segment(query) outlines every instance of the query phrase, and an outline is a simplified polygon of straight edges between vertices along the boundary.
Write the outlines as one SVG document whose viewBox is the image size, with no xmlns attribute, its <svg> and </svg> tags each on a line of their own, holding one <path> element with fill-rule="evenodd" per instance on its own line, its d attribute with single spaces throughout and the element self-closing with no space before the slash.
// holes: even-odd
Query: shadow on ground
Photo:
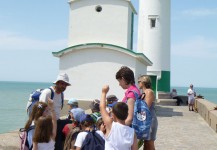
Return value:
<svg viewBox="0 0 217 150">
<path fill-rule="evenodd" d="M 160 106 L 155 106 L 156 110 L 156 113 L 158 117 L 166 117 L 179 116 L 183 116 L 183 113 L 181 112 L 174 111 L 174 109 L 172 108 L 168 108 Z"/>
</svg>

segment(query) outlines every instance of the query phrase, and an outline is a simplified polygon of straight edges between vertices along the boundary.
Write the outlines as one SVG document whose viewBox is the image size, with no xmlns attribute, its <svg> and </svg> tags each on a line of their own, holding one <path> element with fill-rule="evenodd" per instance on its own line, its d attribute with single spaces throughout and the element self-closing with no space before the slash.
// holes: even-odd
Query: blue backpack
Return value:
<svg viewBox="0 0 217 150">
<path fill-rule="evenodd" d="M 41 94 L 44 89 L 38 89 L 34 91 L 30 94 L 29 102 L 28 100 L 27 105 L 26 109 L 27 107 L 27 113 L 29 117 L 32 111 L 32 109 L 36 102 L 37 103 L 38 102 Z M 54 92 L 52 88 L 48 88 L 51 90 L 51 98 L 52 100 L 54 96 Z M 63 109 L 64 98 L 63 97 L 63 93 L 61 93 L 62 103 L 62 107 Z"/>
<path fill-rule="evenodd" d="M 105 148 L 105 141 L 98 133 L 97 134 L 95 130 L 91 131 L 87 131 L 88 133 L 84 141 L 83 142 L 81 149 L 82 150 L 104 150 Z"/>
<path fill-rule="evenodd" d="M 136 98 L 136 100 L 134 106 L 134 112 L 132 126 L 134 129 L 137 136 L 137 139 L 146 140 L 149 138 L 150 129 L 151 125 L 152 119 L 151 113 L 147 104 L 144 99 L 143 101 L 135 91 L 132 91 L 134 94 Z"/>
</svg>

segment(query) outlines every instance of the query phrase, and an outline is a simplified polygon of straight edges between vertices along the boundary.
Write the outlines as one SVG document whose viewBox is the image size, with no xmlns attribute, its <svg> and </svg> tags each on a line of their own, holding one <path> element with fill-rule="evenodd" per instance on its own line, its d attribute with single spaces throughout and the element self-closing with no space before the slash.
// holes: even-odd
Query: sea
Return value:
<svg viewBox="0 0 217 150">
<path fill-rule="evenodd" d="M 49 87 L 53 84 L 51 83 L 29 82 L 25 82 L 5 81 L 0 81 L 0 133 L 6 133 L 10 131 L 18 130 L 20 128 L 24 127 L 26 121 L 27 121 L 28 117 L 26 111 L 26 105 L 29 98 L 30 93 L 35 90 L 39 88 L 45 88 Z M 198 95 L 203 95 L 205 99 L 209 100 L 209 101 L 217 104 L 217 88 L 212 88 L 194 87 L 197 94 Z M 171 89 L 174 88 L 177 90 L 178 95 L 187 95 L 187 93 L 188 87 L 178 87 L 172 86 Z"/>
</svg>

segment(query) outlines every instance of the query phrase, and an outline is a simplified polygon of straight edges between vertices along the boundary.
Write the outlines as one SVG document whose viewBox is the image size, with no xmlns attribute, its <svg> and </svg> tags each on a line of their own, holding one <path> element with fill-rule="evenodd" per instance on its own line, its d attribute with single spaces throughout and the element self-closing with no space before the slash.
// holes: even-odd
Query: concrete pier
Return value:
<svg viewBox="0 0 217 150">
<path fill-rule="evenodd" d="M 187 106 L 162 106 L 158 105 L 156 107 L 158 119 L 158 121 L 159 127 L 158 125 L 157 139 L 155 143 L 156 147 L 157 150 L 213 150 L 217 149 L 217 135 L 213 129 L 209 127 L 207 123 L 199 114 L 192 111 L 189 111 Z"/>
<path fill-rule="evenodd" d="M 206 121 L 201 117 L 199 113 L 196 113 L 192 111 L 189 111 L 187 106 L 168 106 L 156 105 L 156 109 L 157 113 L 159 126 L 158 125 L 157 139 L 155 145 L 157 150 L 213 150 L 217 149 L 217 135 L 213 129 L 209 127 Z M 18 131 L 13 132 L 4 134 L 0 134 L 0 150 L 14 150 L 19 149 L 19 140 Z"/>
</svg>

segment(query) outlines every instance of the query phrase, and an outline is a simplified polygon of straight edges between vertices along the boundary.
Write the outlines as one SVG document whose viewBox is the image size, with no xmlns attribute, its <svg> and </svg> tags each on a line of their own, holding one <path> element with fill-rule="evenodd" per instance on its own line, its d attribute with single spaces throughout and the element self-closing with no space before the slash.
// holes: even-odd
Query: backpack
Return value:
<svg viewBox="0 0 217 150">
<path fill-rule="evenodd" d="M 137 139 L 146 140 L 149 138 L 150 129 L 152 121 L 152 118 L 150 110 L 146 102 L 140 98 L 138 94 L 134 91 L 132 91 L 134 94 L 136 98 L 134 106 L 134 112 L 132 126 L 134 129 L 137 136 Z"/>
<path fill-rule="evenodd" d="M 95 130 L 91 131 L 87 131 L 88 133 L 84 141 L 83 142 L 82 147 L 81 145 L 81 150 L 91 150 L 89 149 L 96 150 L 104 150 L 105 148 L 105 141 L 98 133 L 97 134 Z"/>
<path fill-rule="evenodd" d="M 26 106 L 28 116 L 30 116 L 30 115 L 32 111 L 32 107 L 33 109 L 34 104 L 38 102 L 41 94 L 44 89 L 38 89 L 34 91 L 30 94 L 30 95 L 29 99 L 27 103 L 27 108 Z M 52 100 L 54 96 L 54 92 L 52 88 L 48 88 L 51 90 L 51 98 Z M 62 109 L 63 107 L 64 100 L 63 96 L 63 93 L 61 93 L 62 103 Z"/>
<path fill-rule="evenodd" d="M 19 132 L 21 133 L 19 134 L 20 140 L 20 150 L 32 150 L 33 146 L 33 142 L 31 141 L 28 141 L 28 135 L 29 137 L 32 141 L 33 136 L 33 134 L 30 134 L 34 132 L 35 126 L 30 126 L 28 130 L 27 130 L 24 128 L 20 128 Z"/>
<path fill-rule="evenodd" d="M 80 128 L 78 127 L 73 127 L 75 128 L 70 129 L 70 131 L 66 137 L 64 144 L 64 150 L 69 150 L 73 149 L 73 150 L 77 148 L 74 146 L 77 136 L 80 132 Z"/>
</svg>

